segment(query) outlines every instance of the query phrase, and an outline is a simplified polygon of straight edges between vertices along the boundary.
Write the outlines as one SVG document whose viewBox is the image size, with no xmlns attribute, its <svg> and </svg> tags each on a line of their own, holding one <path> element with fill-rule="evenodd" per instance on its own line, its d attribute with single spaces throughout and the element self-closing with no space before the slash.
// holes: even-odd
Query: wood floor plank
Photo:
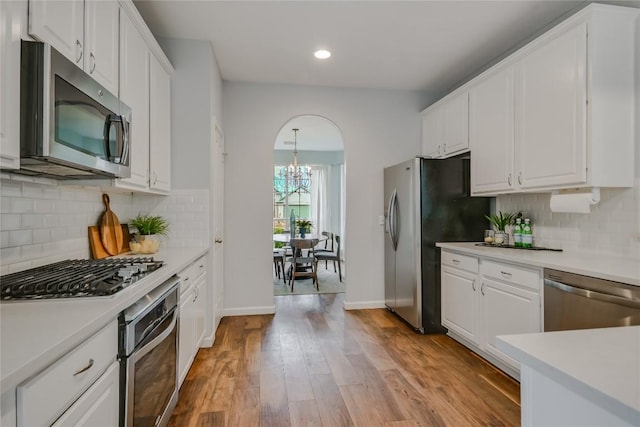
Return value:
<svg viewBox="0 0 640 427">
<path fill-rule="evenodd" d="M 323 425 L 329 427 L 345 427 L 354 426 L 350 416 L 338 387 L 331 374 L 317 374 L 309 376 Z"/>
<path fill-rule="evenodd" d="M 204 412 L 199 415 L 197 423 L 197 427 L 226 427 L 226 418 L 224 412 Z"/>
<path fill-rule="evenodd" d="M 321 425 L 326 427 L 359 426 L 514 426 L 520 423 L 519 384 L 469 350 L 445 335 L 424 335 L 416 333 L 396 316 L 384 309 L 344 311 L 344 294 L 275 297 L 277 315 L 224 317 L 219 324 L 214 347 L 200 350 L 180 390 L 178 403 L 168 425 L 175 427 L 236 426 L 264 426 Z"/>
<path fill-rule="evenodd" d="M 281 365 L 262 369 L 260 377 L 260 422 L 262 426 L 272 426 L 277 427 L 290 425 L 289 405 L 283 367 Z"/>
<path fill-rule="evenodd" d="M 234 390 L 232 404 L 229 412 L 228 425 L 230 427 L 258 426 L 260 422 L 260 394 L 258 388 L 241 388 Z"/>
<path fill-rule="evenodd" d="M 298 401 L 290 402 L 290 410 L 291 426 L 296 427 L 319 427 L 323 426 L 315 400 L 302 400 Z"/>
<path fill-rule="evenodd" d="M 376 407 L 371 405 L 370 400 L 370 396 L 366 386 L 362 384 L 349 385 L 339 386 L 339 389 L 351 418 L 355 426 L 362 427 L 374 427 L 383 426 L 384 422 L 379 414 Z"/>
</svg>

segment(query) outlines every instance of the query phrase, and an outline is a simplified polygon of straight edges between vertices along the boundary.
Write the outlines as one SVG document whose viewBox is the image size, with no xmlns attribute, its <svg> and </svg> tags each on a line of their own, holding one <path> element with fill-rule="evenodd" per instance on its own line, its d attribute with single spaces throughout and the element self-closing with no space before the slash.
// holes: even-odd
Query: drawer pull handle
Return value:
<svg viewBox="0 0 640 427">
<path fill-rule="evenodd" d="M 475 284 L 476 280 L 475 278 L 472 282 L 472 288 L 475 293 L 476 289 Z"/>
<path fill-rule="evenodd" d="M 89 359 L 89 364 L 83 368 L 73 374 L 73 376 L 76 376 L 87 371 L 92 368 L 93 364 L 94 366 L 94 361 L 93 359 Z"/>
<path fill-rule="evenodd" d="M 480 291 L 481 289 L 481 293 L 484 297 L 485 294 L 484 291 L 484 283 L 482 283 L 481 286 Z"/>
<path fill-rule="evenodd" d="M 460 262 L 460 261 L 456 259 L 452 259 L 452 262 L 455 264 L 459 264 Z"/>
<path fill-rule="evenodd" d="M 502 271 L 501 270 L 501 274 L 505 276 L 509 276 L 508 277 L 512 276 L 512 274 L 508 272 Z"/>
</svg>

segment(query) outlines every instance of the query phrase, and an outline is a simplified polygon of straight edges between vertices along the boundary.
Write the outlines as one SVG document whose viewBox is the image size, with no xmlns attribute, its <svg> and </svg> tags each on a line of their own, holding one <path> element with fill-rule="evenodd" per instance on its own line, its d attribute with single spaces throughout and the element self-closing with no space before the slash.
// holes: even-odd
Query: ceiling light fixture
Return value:
<svg viewBox="0 0 640 427">
<path fill-rule="evenodd" d="M 326 59 L 330 57 L 331 56 L 331 52 L 322 49 L 315 52 L 314 51 L 314 56 L 319 59 Z"/>
<path fill-rule="evenodd" d="M 294 191 L 298 191 L 301 189 L 310 189 L 311 168 L 307 165 L 301 166 L 298 165 L 297 137 L 298 128 L 293 128 L 294 138 L 293 163 L 286 168 L 283 168 L 280 173 L 280 176 L 286 180 L 285 188 L 291 188 L 293 185 Z"/>
</svg>

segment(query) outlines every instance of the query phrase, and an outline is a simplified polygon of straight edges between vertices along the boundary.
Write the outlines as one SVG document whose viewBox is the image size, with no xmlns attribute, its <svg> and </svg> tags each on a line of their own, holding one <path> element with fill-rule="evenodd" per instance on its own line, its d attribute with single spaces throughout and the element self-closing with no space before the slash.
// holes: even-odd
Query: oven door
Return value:
<svg viewBox="0 0 640 427">
<path fill-rule="evenodd" d="M 163 426 L 167 424 L 177 400 L 177 375 L 178 311 L 177 306 L 163 318 L 151 333 L 139 344 L 134 352 L 126 358 L 126 408 L 125 413 L 126 421 L 125 425 L 129 427 Z"/>
</svg>

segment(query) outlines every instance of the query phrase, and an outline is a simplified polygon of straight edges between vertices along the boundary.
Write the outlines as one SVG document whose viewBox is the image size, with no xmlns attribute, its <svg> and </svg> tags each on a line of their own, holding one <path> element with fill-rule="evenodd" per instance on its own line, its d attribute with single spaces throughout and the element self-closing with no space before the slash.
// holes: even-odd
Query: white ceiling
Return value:
<svg viewBox="0 0 640 427">
<path fill-rule="evenodd" d="M 161 37 L 206 40 L 211 42 L 223 80 L 232 81 L 406 90 L 426 90 L 444 93 L 477 74 L 484 68 L 570 13 L 586 5 L 589 1 L 554 1 L 532 0 L 487 1 L 243 1 L 133 0 L 154 35 Z M 299 149 L 332 150 L 343 143 L 335 138 L 307 147 L 307 140 L 323 138 L 321 133 L 333 133 L 332 124 L 317 124 L 318 135 L 312 136 L 312 123 L 285 124 L 275 148 L 283 148 L 282 140 L 293 140 L 292 127 L 299 127 Z M 330 59 L 323 61 L 315 59 L 312 53 L 319 48 L 325 48 L 334 53 Z M 640 7 L 640 0 L 606 2 Z"/>
</svg>

